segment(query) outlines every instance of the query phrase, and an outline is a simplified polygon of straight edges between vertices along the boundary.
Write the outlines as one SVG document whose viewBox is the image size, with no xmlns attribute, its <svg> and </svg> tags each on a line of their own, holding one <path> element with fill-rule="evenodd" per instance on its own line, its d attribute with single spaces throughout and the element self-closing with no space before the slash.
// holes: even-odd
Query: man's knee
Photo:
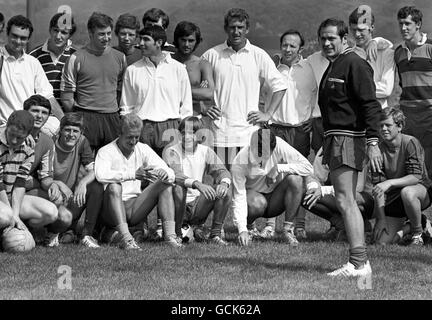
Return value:
<svg viewBox="0 0 432 320">
<path fill-rule="evenodd" d="M 95 180 L 87 186 L 87 194 L 98 194 L 100 195 L 104 193 L 103 185 Z"/>
<path fill-rule="evenodd" d="M 303 177 L 298 175 L 288 175 L 284 178 L 284 182 L 287 186 L 288 190 L 295 191 L 303 191 Z"/>
<path fill-rule="evenodd" d="M 65 207 L 64 206 L 60 206 L 58 209 L 58 217 L 56 221 L 57 224 L 63 228 L 67 228 L 72 224 L 73 216 L 71 212 Z"/>
<path fill-rule="evenodd" d="M 412 187 L 408 186 L 401 189 L 401 198 L 404 203 L 408 202 L 411 203 L 414 201 L 418 200 L 418 196 L 417 191 L 415 188 L 410 188 Z"/>
<path fill-rule="evenodd" d="M 265 198 L 261 196 L 262 197 L 257 197 L 249 198 L 248 201 L 248 211 L 250 211 L 264 213 L 267 207 L 267 202 Z"/>
<path fill-rule="evenodd" d="M 173 196 L 173 187 L 170 185 L 159 181 L 154 184 L 156 184 L 157 192 L 159 193 L 160 197 L 160 199 L 168 198 Z"/>
<path fill-rule="evenodd" d="M 108 197 L 113 198 L 122 199 L 122 188 L 121 184 L 117 184 L 113 183 L 112 184 L 108 184 L 108 185 L 106 188 L 105 193 L 106 193 Z"/>
<path fill-rule="evenodd" d="M 12 209 L 8 207 L 4 207 L 0 212 L 0 230 L 13 224 L 13 216 Z"/>
</svg>

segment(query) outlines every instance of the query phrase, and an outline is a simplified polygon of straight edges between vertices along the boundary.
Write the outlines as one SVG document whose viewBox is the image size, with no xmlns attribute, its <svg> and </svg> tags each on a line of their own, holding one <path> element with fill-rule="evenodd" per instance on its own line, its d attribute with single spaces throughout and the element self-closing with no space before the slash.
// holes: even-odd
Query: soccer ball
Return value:
<svg viewBox="0 0 432 320">
<path fill-rule="evenodd" d="M 194 234 L 193 229 L 190 225 L 186 224 L 184 224 L 181 229 L 182 237 L 182 238 L 183 243 L 189 243 L 194 241 Z"/>
<path fill-rule="evenodd" d="M 31 233 L 26 229 L 22 230 L 15 228 L 13 228 L 3 233 L 2 242 L 3 251 L 12 253 L 23 252 L 29 251 L 35 247 L 35 242 Z"/>
</svg>

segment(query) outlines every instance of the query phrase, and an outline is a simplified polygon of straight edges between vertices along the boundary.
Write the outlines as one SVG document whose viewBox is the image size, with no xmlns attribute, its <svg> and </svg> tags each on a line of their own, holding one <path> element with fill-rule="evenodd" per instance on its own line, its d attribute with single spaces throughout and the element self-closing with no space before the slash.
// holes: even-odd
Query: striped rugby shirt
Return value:
<svg viewBox="0 0 432 320">
<path fill-rule="evenodd" d="M 400 105 L 404 107 L 427 107 L 432 106 L 432 40 L 427 38 L 426 34 L 422 32 L 422 40 L 419 42 L 417 47 L 410 51 L 404 42 L 395 49 L 394 57 L 398 70 L 402 92 L 400 99 Z"/>
<path fill-rule="evenodd" d="M 6 127 L 0 128 L 0 191 L 5 191 L 10 199 L 14 187 L 25 187 L 26 180 L 28 179 L 29 173 L 34 160 L 34 151 L 24 143 L 18 148 L 14 150 L 10 149 L 7 143 L 6 136 Z"/>
<path fill-rule="evenodd" d="M 68 42 L 62 53 L 55 59 L 55 55 L 48 50 L 48 39 L 45 43 L 37 47 L 30 52 L 30 56 L 31 55 L 38 59 L 42 66 L 48 79 L 51 84 L 53 88 L 54 96 L 60 105 L 61 104 L 60 97 L 61 92 L 60 89 L 61 77 L 64 65 L 69 58 L 76 50 L 76 49 L 72 47 L 72 41 L 68 40 Z"/>
</svg>

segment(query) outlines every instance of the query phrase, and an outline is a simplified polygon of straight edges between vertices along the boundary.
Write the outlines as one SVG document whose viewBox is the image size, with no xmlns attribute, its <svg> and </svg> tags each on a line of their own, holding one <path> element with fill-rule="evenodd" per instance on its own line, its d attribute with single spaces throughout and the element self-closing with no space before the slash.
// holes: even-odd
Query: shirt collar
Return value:
<svg viewBox="0 0 432 320">
<path fill-rule="evenodd" d="M 160 63 L 170 63 L 173 59 L 170 52 L 162 51 L 163 58 L 161 59 Z M 153 65 L 153 63 L 148 57 L 144 56 L 143 57 L 144 61 Z"/>
<path fill-rule="evenodd" d="M 420 46 L 425 44 L 427 40 L 427 33 L 421 33 L 421 39 L 417 44 L 417 46 Z M 408 46 L 407 46 L 405 41 L 402 42 L 402 47 L 408 49 Z"/>
<path fill-rule="evenodd" d="M 306 61 L 300 54 L 300 59 L 295 63 L 290 67 L 298 67 L 299 67 L 303 68 L 305 65 Z M 277 68 L 281 67 L 285 67 L 290 68 L 289 66 L 285 65 L 286 64 L 281 63 L 281 59 L 280 58 L 278 63 Z"/>
<path fill-rule="evenodd" d="M 249 40 L 247 38 L 246 41 L 245 47 L 243 47 L 243 48 L 238 51 L 240 51 L 244 50 L 249 52 L 250 50 L 251 52 L 251 46 L 252 46 Z M 227 41 L 227 39 L 223 44 L 223 50 L 230 50 L 234 51 L 235 50 L 231 48 L 233 47 L 228 46 Z"/>
<path fill-rule="evenodd" d="M 1 50 L 1 54 L 4 55 L 5 59 L 8 59 L 10 57 L 14 59 L 15 59 L 15 57 L 11 55 L 8 51 L 5 46 L 2 46 L 0 49 Z M 20 58 L 16 59 L 17 60 L 24 60 L 26 53 L 24 49 L 23 52 L 23 53 Z"/>
</svg>

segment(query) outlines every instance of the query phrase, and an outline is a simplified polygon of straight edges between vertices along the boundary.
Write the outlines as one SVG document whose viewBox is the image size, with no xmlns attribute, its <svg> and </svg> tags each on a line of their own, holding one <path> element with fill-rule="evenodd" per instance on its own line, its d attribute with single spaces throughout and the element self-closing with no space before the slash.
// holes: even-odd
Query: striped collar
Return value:
<svg viewBox="0 0 432 320">
<path fill-rule="evenodd" d="M 421 39 L 417 44 L 417 46 L 421 46 L 425 44 L 427 40 L 427 33 L 421 33 Z M 402 48 L 408 49 L 409 51 L 409 49 L 405 41 L 404 40 L 401 44 Z"/>
<path fill-rule="evenodd" d="M 48 43 L 49 39 L 47 39 L 42 46 L 41 50 L 47 53 L 51 53 L 50 52 L 48 49 Z M 62 53 L 62 54 L 67 51 L 72 47 L 72 42 L 69 38 L 67 41 L 67 43 Z"/>
</svg>

